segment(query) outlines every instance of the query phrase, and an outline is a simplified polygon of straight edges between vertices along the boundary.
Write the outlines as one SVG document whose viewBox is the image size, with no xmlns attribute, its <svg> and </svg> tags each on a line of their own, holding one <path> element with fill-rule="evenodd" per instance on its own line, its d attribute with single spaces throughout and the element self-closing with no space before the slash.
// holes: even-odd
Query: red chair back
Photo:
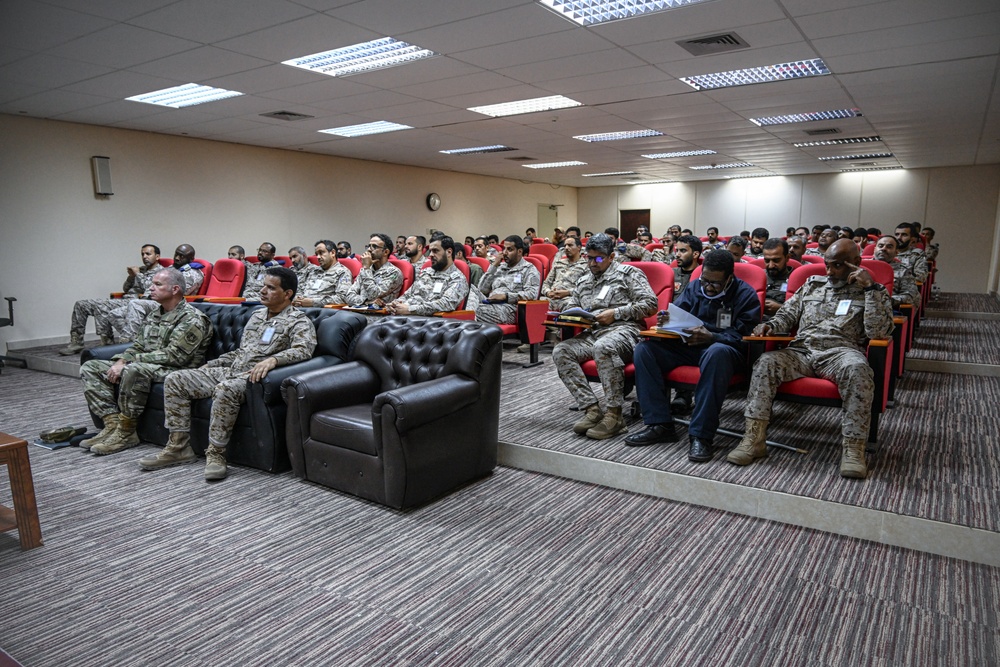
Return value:
<svg viewBox="0 0 1000 667">
<path fill-rule="evenodd" d="M 245 257 L 245 261 L 252 264 L 256 264 L 259 263 L 259 258 L 255 255 L 250 255 L 252 256 L 247 256 Z"/>
<path fill-rule="evenodd" d="M 537 256 L 544 256 L 548 261 L 547 266 L 550 266 L 554 258 L 560 251 L 557 245 L 542 242 L 544 243 L 534 243 L 529 247 L 528 252 L 530 255 Z"/>
<path fill-rule="evenodd" d="M 820 255 L 804 255 L 802 258 L 802 264 L 815 264 L 824 265 L 825 261 L 824 257 Z"/>
<path fill-rule="evenodd" d="M 871 257 L 874 255 L 875 247 L 875 243 L 870 243 L 865 246 L 862 250 L 862 257 Z"/>
<path fill-rule="evenodd" d="M 544 281 L 547 276 L 550 267 L 549 260 L 543 255 L 536 255 L 525 255 L 524 259 L 530 262 L 538 269 L 540 276 L 540 280 Z"/>
<path fill-rule="evenodd" d="M 360 261 L 356 259 L 346 258 L 341 259 L 337 261 L 347 267 L 351 271 L 352 279 L 356 279 L 360 271 L 362 266 Z"/>
<path fill-rule="evenodd" d="M 290 256 L 279 256 L 275 255 L 274 260 L 279 262 L 282 267 L 288 268 L 292 268 L 292 262 Z"/>
<path fill-rule="evenodd" d="M 752 287 L 757 293 L 760 300 L 762 314 L 764 307 L 764 302 L 766 298 L 767 277 L 766 270 L 759 266 L 749 263 L 734 263 L 734 275 Z"/>
<path fill-rule="evenodd" d="M 625 264 L 637 267 L 645 274 L 654 293 L 657 297 L 658 310 L 666 310 L 673 299 L 674 281 L 674 273 L 672 268 L 661 262 L 640 262 L 625 262 Z M 656 327 L 657 318 L 655 312 L 652 316 L 645 318 L 646 328 Z"/>
<path fill-rule="evenodd" d="M 808 263 L 793 271 L 789 278 L 787 286 L 786 298 L 790 298 L 810 277 L 818 275 L 826 275 L 826 269 L 825 264 Z"/>
<path fill-rule="evenodd" d="M 215 261 L 210 279 L 206 281 L 209 285 L 203 295 L 213 297 L 239 297 L 243 290 L 246 268 L 244 262 L 234 259 L 225 258 Z"/>
<path fill-rule="evenodd" d="M 498 252 L 502 252 L 504 247 L 498 244 L 490 244 L 490 246 Z"/>
<path fill-rule="evenodd" d="M 157 260 L 161 266 L 165 268 L 173 267 L 173 258 L 164 258 L 162 257 Z"/>
<path fill-rule="evenodd" d="M 482 269 L 484 273 L 489 270 L 490 263 L 487 259 L 469 255 L 465 258 L 467 263 L 473 263 L 478 265 Z"/>
<path fill-rule="evenodd" d="M 401 290 L 401 294 L 406 292 L 413 283 L 415 276 L 415 270 L 413 265 L 410 261 L 402 260 L 390 256 L 389 262 L 401 271 L 403 278 L 403 282 Z"/>
<path fill-rule="evenodd" d="M 213 265 L 212 263 L 200 258 L 195 258 L 194 261 L 203 265 L 203 281 L 197 293 L 200 297 L 205 295 L 211 280 L 213 269 Z"/>
<path fill-rule="evenodd" d="M 464 248 L 464 255 L 467 259 L 473 255 L 473 247 L 468 244 L 462 244 Z"/>
<path fill-rule="evenodd" d="M 532 238 L 532 245 L 543 244 L 541 243 L 546 243 L 545 239 L 541 237 L 536 237 Z"/>
<path fill-rule="evenodd" d="M 810 242 L 806 244 L 806 248 L 818 248 L 819 246 L 818 242 Z"/>
<path fill-rule="evenodd" d="M 892 295 L 894 284 L 894 273 L 891 266 L 884 261 L 871 259 L 862 259 L 861 266 L 869 272 L 875 281 L 882 284 L 886 289 L 888 294 Z"/>
<path fill-rule="evenodd" d="M 656 250 L 664 248 L 664 244 L 659 242 L 654 242 L 646 245 L 645 248 L 647 251 L 652 252 Z"/>
<path fill-rule="evenodd" d="M 319 261 L 318 256 L 314 255 L 311 255 L 307 258 L 310 263 L 314 265 L 319 266 Z"/>
<path fill-rule="evenodd" d="M 766 261 L 762 258 L 756 258 L 749 260 L 749 264 L 759 267 L 766 270 Z M 793 270 L 803 264 L 793 259 L 787 259 L 787 266 Z"/>
</svg>

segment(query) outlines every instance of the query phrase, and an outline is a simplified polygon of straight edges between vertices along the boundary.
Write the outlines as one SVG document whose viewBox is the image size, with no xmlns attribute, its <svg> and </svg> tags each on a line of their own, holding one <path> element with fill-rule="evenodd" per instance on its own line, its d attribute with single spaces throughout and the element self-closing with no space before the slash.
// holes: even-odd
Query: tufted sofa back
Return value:
<svg viewBox="0 0 1000 667">
<path fill-rule="evenodd" d="M 472 321 L 441 318 L 387 317 L 370 323 L 354 340 L 353 359 L 368 364 L 380 378 L 382 392 L 452 374 L 459 374 L 478 380 L 487 354 L 503 337 L 499 327 Z"/>
</svg>

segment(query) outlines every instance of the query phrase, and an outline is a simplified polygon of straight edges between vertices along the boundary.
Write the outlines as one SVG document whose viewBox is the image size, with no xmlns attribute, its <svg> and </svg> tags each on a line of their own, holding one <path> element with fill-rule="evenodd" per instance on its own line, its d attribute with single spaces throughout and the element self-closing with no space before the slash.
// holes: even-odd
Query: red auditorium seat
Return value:
<svg viewBox="0 0 1000 667">
<path fill-rule="evenodd" d="M 412 263 L 406 260 L 401 260 L 394 257 L 389 258 L 390 263 L 401 271 L 403 276 L 403 284 L 401 294 L 406 292 L 413 283 L 415 276 L 414 268 Z"/>
</svg>

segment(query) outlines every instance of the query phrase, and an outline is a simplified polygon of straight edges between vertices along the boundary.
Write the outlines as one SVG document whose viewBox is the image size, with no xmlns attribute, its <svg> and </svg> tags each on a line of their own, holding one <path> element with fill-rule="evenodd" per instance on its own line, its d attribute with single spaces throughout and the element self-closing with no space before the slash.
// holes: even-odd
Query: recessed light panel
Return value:
<svg viewBox="0 0 1000 667">
<path fill-rule="evenodd" d="M 622 140 L 635 138 L 657 136 L 662 136 L 662 133 L 651 129 L 627 131 L 574 136 L 573 138 L 579 140 L 589 142 L 596 142 Z"/>
<path fill-rule="evenodd" d="M 379 121 L 375 122 L 322 130 L 318 132 L 331 134 L 344 137 L 353 137 L 404 130 L 413 128 L 410 126 L 384 121 Z"/>
<path fill-rule="evenodd" d="M 629 185 L 650 184 L 656 184 L 673 183 L 677 181 L 671 180 L 644 180 L 642 181 L 628 181 L 625 183 Z"/>
<path fill-rule="evenodd" d="M 876 167 L 862 168 L 842 169 L 841 172 L 843 173 L 864 172 L 871 171 L 880 171 L 897 170 L 901 170 L 904 168 L 900 166 L 887 166 L 885 167 Z"/>
<path fill-rule="evenodd" d="M 837 139 L 798 143 L 794 143 L 793 146 L 798 147 L 813 147 L 833 145 L 838 145 L 864 143 L 881 142 L 882 138 L 879 136 L 871 136 L 867 137 L 861 137 Z"/>
<path fill-rule="evenodd" d="M 764 126 L 803 122 L 807 122 L 858 117 L 862 115 L 861 111 L 856 108 L 851 109 L 829 110 L 826 111 L 784 115 L 770 117 L 750 118 L 750 121 L 759 126 Z"/>
<path fill-rule="evenodd" d="M 630 176 L 637 175 L 639 172 L 629 171 L 618 171 L 616 172 L 593 173 L 591 174 L 582 174 L 583 177 L 603 177 L 626 176 Z"/>
<path fill-rule="evenodd" d="M 192 83 L 125 98 L 128 101 L 139 102 L 174 108 L 179 108 L 197 105 L 243 95 L 243 93 Z"/>
<path fill-rule="evenodd" d="M 583 104 L 560 95 L 546 97 L 468 108 L 468 110 L 490 116 L 497 117 L 530 113 L 580 106 Z"/>
<path fill-rule="evenodd" d="M 704 90 L 738 86 L 816 76 L 826 75 L 832 73 L 820 58 L 773 65 L 687 77 L 678 77 L 683 81 L 697 90 Z"/>
<path fill-rule="evenodd" d="M 452 155 L 474 154 L 513 151 L 518 149 L 500 145 L 492 145 L 490 146 L 474 147 L 466 148 L 443 150 L 439 151 L 440 153 Z"/>
<path fill-rule="evenodd" d="M 716 154 L 716 151 L 704 149 L 706 150 L 676 151 L 678 152 L 647 154 L 641 156 L 650 159 L 666 159 L 695 156 Z"/>
<path fill-rule="evenodd" d="M 550 8 L 575 23 L 585 26 L 634 17 L 639 15 L 659 12 L 701 2 L 707 0 L 539 0 L 540 4 Z"/>
<path fill-rule="evenodd" d="M 880 159 L 894 157 L 893 153 L 876 153 L 872 154 L 859 154 L 839 156 L 829 156 L 819 157 L 818 159 L 822 161 L 839 160 L 857 160 Z"/>
<path fill-rule="evenodd" d="M 527 165 L 529 164 L 521 165 L 524 167 L 534 169 L 553 168 L 575 166 L 583 166 L 588 163 L 577 161 L 565 161 L 563 162 L 543 163 Z"/>
<path fill-rule="evenodd" d="M 728 179 L 755 178 L 760 177 L 768 177 L 773 176 L 776 174 L 766 173 L 752 173 L 750 174 L 741 174 L 729 175 L 725 177 Z"/>
<path fill-rule="evenodd" d="M 345 76 L 367 71 L 391 67 L 409 62 L 440 55 L 432 51 L 388 37 L 372 41 L 283 61 L 283 64 L 331 76 Z"/>
<path fill-rule="evenodd" d="M 728 163 L 713 165 L 693 166 L 689 169 L 698 170 L 725 169 L 753 167 L 754 165 L 750 163 L 740 162 L 736 162 L 734 163 Z"/>
</svg>

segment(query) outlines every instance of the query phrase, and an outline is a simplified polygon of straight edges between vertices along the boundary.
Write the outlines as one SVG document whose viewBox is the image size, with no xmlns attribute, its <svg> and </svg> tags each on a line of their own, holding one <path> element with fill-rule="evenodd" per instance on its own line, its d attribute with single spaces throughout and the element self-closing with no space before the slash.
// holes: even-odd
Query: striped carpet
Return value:
<svg viewBox="0 0 1000 667">
<path fill-rule="evenodd" d="M 52 452 L 31 449 L 45 547 L 22 553 L 11 533 L 0 536 L 0 644 L 27 667 L 318 665 L 475 665 L 485 667 L 515 665 L 991 665 L 1000 663 L 1000 569 L 993 568 L 506 468 L 428 507 L 402 514 L 282 476 L 241 468 L 222 484 L 206 485 L 195 466 L 142 474 L 134 464 L 143 449 L 98 459 L 73 449 Z"/>
<path fill-rule="evenodd" d="M 919 329 L 915 332 L 914 343 L 908 355 L 911 359 L 927 359 L 940 361 L 1000 365 L 1000 322 L 988 320 L 974 320 L 926 317 L 921 320 Z"/>
<path fill-rule="evenodd" d="M 995 296 L 988 294 L 960 293 L 950 292 L 939 292 L 928 304 L 928 309 L 935 310 L 970 312 L 981 312 L 1000 313 L 1000 300 Z"/>
</svg>

